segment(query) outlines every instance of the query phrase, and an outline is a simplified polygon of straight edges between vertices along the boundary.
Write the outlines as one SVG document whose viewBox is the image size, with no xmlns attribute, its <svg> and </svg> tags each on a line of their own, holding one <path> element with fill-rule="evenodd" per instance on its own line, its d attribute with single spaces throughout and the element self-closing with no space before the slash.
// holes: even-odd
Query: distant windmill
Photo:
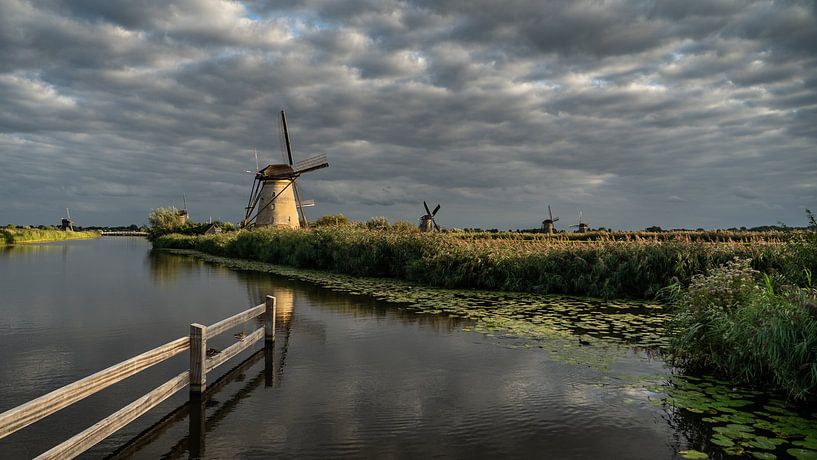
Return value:
<svg viewBox="0 0 817 460">
<path fill-rule="evenodd" d="M 184 225 L 186 224 L 189 218 L 188 208 L 187 205 L 186 200 L 186 196 L 187 195 L 183 194 L 183 204 L 184 206 L 182 210 L 179 210 L 178 216 L 179 220 L 179 224 Z"/>
<path fill-rule="evenodd" d="M 429 232 L 433 230 L 439 231 L 440 229 L 435 220 L 434 217 L 439 210 L 441 206 L 438 204 L 433 211 L 434 212 L 430 211 L 428 206 L 425 201 L 423 202 L 426 214 L 420 217 L 420 222 L 419 227 L 421 231 L 425 232 Z"/>
<path fill-rule="evenodd" d="M 582 215 L 582 211 L 578 210 L 578 223 L 579 224 L 570 226 L 572 228 L 577 228 L 577 232 L 580 233 L 585 233 L 588 231 L 589 227 L 587 223 L 583 222 Z"/>
<path fill-rule="evenodd" d="M 66 209 L 66 213 L 67 217 L 61 219 L 61 227 L 60 225 L 61 230 L 66 231 L 73 231 L 73 222 L 70 216 L 70 213 L 67 207 Z"/>
<path fill-rule="evenodd" d="M 308 222 L 302 208 L 315 205 L 313 200 L 301 202 L 297 180 L 302 174 L 329 166 L 326 154 L 320 154 L 306 159 L 297 163 L 293 163 L 292 150 L 284 111 L 280 111 L 283 140 L 286 150 L 283 164 L 271 164 L 256 172 L 246 210 L 245 216 L 240 226 L 245 227 L 250 225 L 261 226 L 281 226 L 293 228 L 300 228 L 299 209 L 304 222 L 308 228 Z"/>
<path fill-rule="evenodd" d="M 554 223 L 560 219 L 558 217 L 554 218 L 552 214 L 550 205 L 548 205 L 548 210 L 549 218 L 545 219 L 542 223 L 542 228 L 545 234 L 554 234 Z"/>
</svg>

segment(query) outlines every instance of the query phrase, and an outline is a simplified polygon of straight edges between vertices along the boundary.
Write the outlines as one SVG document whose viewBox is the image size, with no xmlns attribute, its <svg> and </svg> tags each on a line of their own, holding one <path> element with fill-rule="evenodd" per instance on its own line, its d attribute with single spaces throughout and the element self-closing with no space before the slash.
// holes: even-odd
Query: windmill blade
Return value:
<svg viewBox="0 0 817 460">
<path fill-rule="evenodd" d="M 426 211 L 427 215 L 432 215 L 430 210 L 425 201 L 423 201 L 424 207 Z"/>
<path fill-rule="evenodd" d="M 70 221 L 71 217 L 70 216 L 70 212 L 68 208 L 66 208 L 66 211 L 67 217 Z"/>
<path fill-rule="evenodd" d="M 287 126 L 285 113 L 284 110 L 281 110 L 281 118 L 287 153 L 289 166 L 293 166 L 293 161 L 292 152 L 290 139 Z"/>
<path fill-rule="evenodd" d="M 554 221 L 553 218 L 550 205 L 548 205 L 548 207 L 549 217 L 552 222 Z"/>
<path fill-rule="evenodd" d="M 315 170 L 324 168 L 329 166 L 326 154 L 319 154 L 306 159 L 299 162 L 293 166 L 293 170 L 295 174 L 301 174 Z"/>
<path fill-rule="evenodd" d="M 551 218 L 551 221 L 555 223 L 555 222 L 559 220 L 558 216 L 557 218 Z"/>
<path fill-rule="evenodd" d="M 434 227 L 437 231 L 440 231 L 440 228 L 434 219 L 433 218 L 431 219 Z"/>
<path fill-rule="evenodd" d="M 440 210 L 441 206 L 438 204 L 432 212 L 431 215 L 434 216 L 435 216 L 438 211 Z"/>
<path fill-rule="evenodd" d="M 307 207 L 314 207 L 315 205 L 315 201 L 311 199 L 307 199 L 309 200 L 304 200 L 298 205 L 300 208 Z"/>
</svg>

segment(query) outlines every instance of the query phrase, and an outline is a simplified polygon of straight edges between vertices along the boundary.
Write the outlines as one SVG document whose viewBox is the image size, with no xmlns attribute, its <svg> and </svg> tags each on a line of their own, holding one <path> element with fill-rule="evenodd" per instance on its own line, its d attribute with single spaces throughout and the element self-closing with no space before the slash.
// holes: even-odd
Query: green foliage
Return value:
<svg viewBox="0 0 817 460">
<path fill-rule="evenodd" d="M 789 247 L 782 244 L 763 244 L 751 245 L 735 243 L 628 241 L 579 242 L 554 240 L 472 239 L 451 233 L 422 233 L 413 228 L 401 231 L 392 226 L 388 231 L 349 226 L 317 227 L 311 230 L 265 229 L 245 230 L 227 235 L 192 237 L 169 235 L 153 242 L 156 247 L 198 250 L 216 255 L 366 276 L 380 276 L 402 278 L 434 286 L 584 295 L 608 298 L 651 298 L 674 280 L 686 286 L 695 274 L 704 273 L 736 257 L 752 258 L 754 269 L 769 273 L 793 272 Z"/>
<path fill-rule="evenodd" d="M 180 214 L 178 209 L 174 207 L 161 207 L 151 210 L 149 217 L 149 223 L 151 230 L 160 231 L 167 231 L 175 229 L 181 226 Z"/>
<path fill-rule="evenodd" d="M 0 244 L 4 243 L 9 244 L 58 241 L 76 239 L 87 239 L 99 237 L 100 233 L 96 231 L 64 231 L 52 228 L 36 229 L 29 227 L 24 227 L 16 228 L 12 226 L 0 229 Z"/>
<path fill-rule="evenodd" d="M 350 221 L 346 216 L 342 214 L 337 214 L 333 215 L 326 215 L 319 218 L 311 226 L 318 227 L 349 225 Z"/>
<path fill-rule="evenodd" d="M 394 232 L 403 233 L 419 233 L 420 231 L 418 225 L 412 223 L 404 220 L 399 220 L 392 224 L 390 230 Z"/>
<path fill-rule="evenodd" d="M 673 335 L 671 346 L 673 363 L 691 372 L 713 371 L 742 384 L 768 387 L 785 391 L 796 399 L 811 400 L 817 397 L 817 293 L 812 289 L 781 285 L 768 275 L 763 276 L 751 267 L 748 259 L 736 259 L 704 275 L 694 276 L 687 289 L 679 291 L 674 301 L 675 313 L 669 325 Z"/>
<path fill-rule="evenodd" d="M 390 228 L 390 224 L 387 218 L 383 217 L 371 217 L 366 223 L 366 227 L 371 230 L 386 230 Z"/>
</svg>

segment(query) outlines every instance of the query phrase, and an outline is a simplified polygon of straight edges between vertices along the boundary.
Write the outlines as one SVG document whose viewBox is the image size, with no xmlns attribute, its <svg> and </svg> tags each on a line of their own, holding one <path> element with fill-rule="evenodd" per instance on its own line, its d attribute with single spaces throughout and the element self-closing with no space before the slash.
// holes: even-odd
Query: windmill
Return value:
<svg viewBox="0 0 817 460">
<path fill-rule="evenodd" d="M 542 228 L 545 234 L 554 234 L 554 223 L 560 219 L 557 217 L 555 218 L 553 217 L 550 205 L 548 205 L 549 218 L 545 219 L 542 223 Z"/>
<path fill-rule="evenodd" d="M 183 194 L 183 200 L 184 208 L 178 212 L 178 217 L 180 226 L 181 225 L 185 225 L 189 219 L 189 215 L 186 200 L 186 196 L 187 195 Z"/>
<path fill-rule="evenodd" d="M 421 231 L 425 232 L 429 232 L 433 230 L 438 230 L 439 232 L 440 228 L 434 219 L 434 217 L 441 207 L 438 203 L 433 212 L 429 210 L 427 203 L 425 201 L 423 202 L 426 214 L 420 217 L 420 222 L 419 227 Z"/>
<path fill-rule="evenodd" d="M 578 223 L 579 224 L 570 226 L 572 228 L 577 228 L 577 232 L 580 233 L 587 233 L 589 227 L 587 223 L 583 222 L 582 217 L 582 213 L 579 209 L 578 214 Z"/>
<path fill-rule="evenodd" d="M 242 228 L 250 225 L 261 226 L 280 226 L 292 228 L 300 228 L 299 210 L 305 224 L 308 228 L 308 223 L 303 208 L 314 205 L 314 201 L 301 201 L 297 180 L 302 174 L 329 166 L 326 154 L 321 154 L 308 158 L 297 163 L 293 162 L 292 150 L 284 110 L 281 114 L 282 142 L 286 148 L 284 159 L 285 163 L 279 164 L 270 164 L 256 172 L 246 210 L 245 218 L 241 222 Z"/>
<path fill-rule="evenodd" d="M 60 229 L 64 231 L 73 231 L 73 222 L 70 216 L 70 213 L 67 207 L 66 209 L 66 213 L 67 217 L 61 219 L 61 224 Z"/>
</svg>

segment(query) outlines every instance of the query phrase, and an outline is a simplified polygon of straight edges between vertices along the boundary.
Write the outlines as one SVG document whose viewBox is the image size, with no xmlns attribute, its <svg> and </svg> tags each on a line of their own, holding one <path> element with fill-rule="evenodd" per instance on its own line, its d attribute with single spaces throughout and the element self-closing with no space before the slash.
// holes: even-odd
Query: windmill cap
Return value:
<svg viewBox="0 0 817 460">
<path fill-rule="evenodd" d="M 292 178 L 295 174 L 293 168 L 288 164 L 270 164 L 258 172 L 259 178 L 272 180 L 277 179 L 288 179 Z"/>
</svg>

